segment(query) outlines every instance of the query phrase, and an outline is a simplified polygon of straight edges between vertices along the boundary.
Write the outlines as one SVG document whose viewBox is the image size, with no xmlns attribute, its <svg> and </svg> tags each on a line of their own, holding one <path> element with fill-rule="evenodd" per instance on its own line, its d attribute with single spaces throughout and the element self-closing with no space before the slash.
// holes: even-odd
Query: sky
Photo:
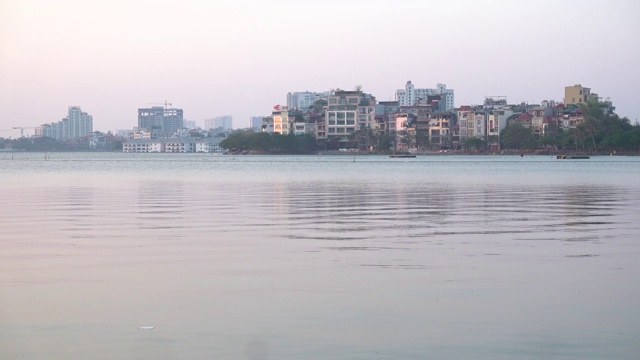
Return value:
<svg viewBox="0 0 640 360">
<path fill-rule="evenodd" d="M 184 117 L 202 127 L 205 119 L 221 115 L 233 115 L 234 128 L 249 126 L 249 117 L 269 115 L 275 104 L 285 105 L 288 91 L 326 91 L 334 88 L 351 89 L 358 85 L 381 101 L 393 100 L 395 92 L 410 79 L 417 88 L 433 88 L 440 82 L 455 90 L 455 106 L 481 104 L 485 96 L 507 96 L 510 103 L 537 103 L 549 99 L 562 101 L 565 86 L 580 84 L 613 101 L 617 113 L 634 121 L 640 117 L 640 3 L 636 0 L 540 0 L 536 1 L 476 0 L 333 0 L 315 1 L 293 0 L 182 0 L 178 1 L 158 0 L 0 0 L 0 137 L 17 136 L 12 127 L 34 127 L 66 117 L 68 106 L 79 106 L 93 116 L 95 131 L 130 129 L 137 125 L 137 109 L 167 102 L 184 110 Z"/>
</svg>

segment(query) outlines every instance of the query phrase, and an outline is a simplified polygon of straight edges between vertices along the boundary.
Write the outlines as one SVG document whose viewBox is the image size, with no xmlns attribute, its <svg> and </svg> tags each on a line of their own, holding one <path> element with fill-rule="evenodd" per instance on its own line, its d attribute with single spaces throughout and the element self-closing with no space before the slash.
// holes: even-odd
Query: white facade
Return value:
<svg viewBox="0 0 640 360">
<path fill-rule="evenodd" d="M 295 109 L 304 110 L 309 109 L 316 101 L 322 99 L 327 100 L 330 95 L 330 92 L 292 92 L 287 94 L 287 108 L 291 110 L 297 110 Z"/>
<path fill-rule="evenodd" d="M 37 133 L 45 137 L 50 137 L 56 139 L 72 139 L 81 138 L 92 134 L 93 130 L 93 120 L 92 116 L 85 112 L 82 112 L 81 108 L 77 106 L 70 106 L 68 109 L 68 115 L 57 123 L 45 124 L 41 126 Z"/>
<path fill-rule="evenodd" d="M 345 140 L 359 129 L 373 128 L 375 117 L 376 98 L 371 95 L 356 91 L 337 91 L 328 98 L 328 105 L 325 110 L 326 128 L 326 132 L 327 138 L 336 138 Z"/>
<path fill-rule="evenodd" d="M 220 139 L 216 138 L 204 138 L 200 139 L 192 138 L 164 138 L 162 139 L 138 139 L 126 141 L 123 145 L 123 152 L 128 153 L 193 153 L 197 152 L 210 153 L 220 153 L 224 151 L 219 146 Z"/>
<path fill-rule="evenodd" d="M 508 118 L 513 115 L 513 111 L 507 107 L 503 107 L 505 108 L 489 111 L 487 118 L 487 136 L 499 136 L 500 132 L 506 128 Z"/>
<path fill-rule="evenodd" d="M 437 84 L 437 87 L 433 89 L 416 89 L 414 85 L 410 80 L 405 84 L 405 89 L 398 89 L 396 92 L 396 100 L 399 104 L 399 106 L 412 106 L 417 104 L 421 100 L 425 99 L 429 96 L 440 95 L 445 103 L 445 111 L 455 111 L 454 90 L 446 88 L 446 84 Z"/>
</svg>

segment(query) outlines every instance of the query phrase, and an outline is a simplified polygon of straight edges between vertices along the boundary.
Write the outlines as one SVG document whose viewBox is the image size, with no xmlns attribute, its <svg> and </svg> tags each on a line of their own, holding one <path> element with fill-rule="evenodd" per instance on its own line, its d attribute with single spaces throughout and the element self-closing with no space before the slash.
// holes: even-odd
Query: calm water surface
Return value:
<svg viewBox="0 0 640 360">
<path fill-rule="evenodd" d="M 551 157 L 483 156 L 426 156 L 408 160 L 373 156 L 328 156 L 274 157 L 148 154 L 51 154 L 47 162 L 44 154 L 0 154 L 0 359 L 602 359 L 636 359 L 640 353 L 640 158 L 594 157 L 588 160 L 556 160 Z"/>
</svg>

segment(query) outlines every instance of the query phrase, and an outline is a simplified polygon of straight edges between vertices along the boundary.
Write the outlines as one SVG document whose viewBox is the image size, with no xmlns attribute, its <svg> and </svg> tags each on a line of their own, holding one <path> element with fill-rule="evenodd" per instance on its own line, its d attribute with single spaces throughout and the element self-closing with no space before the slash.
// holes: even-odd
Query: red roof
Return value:
<svg viewBox="0 0 640 360">
<path fill-rule="evenodd" d="M 525 113 L 521 114 L 518 118 L 518 120 L 530 120 L 534 117 L 532 115 L 527 113 Z"/>
<path fill-rule="evenodd" d="M 463 106 L 462 105 L 459 109 L 459 111 L 470 111 L 471 109 L 471 107 L 467 105 Z"/>
</svg>

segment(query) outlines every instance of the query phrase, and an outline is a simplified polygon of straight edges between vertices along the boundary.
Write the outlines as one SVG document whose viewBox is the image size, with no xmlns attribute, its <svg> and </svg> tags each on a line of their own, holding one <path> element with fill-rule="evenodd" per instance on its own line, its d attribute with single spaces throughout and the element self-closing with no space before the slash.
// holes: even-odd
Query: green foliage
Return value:
<svg viewBox="0 0 640 360">
<path fill-rule="evenodd" d="M 564 130 L 555 121 L 547 124 L 544 136 L 537 141 L 526 129 L 516 125 L 509 125 L 501 134 L 500 141 L 504 149 L 532 149 L 536 148 L 595 152 L 599 153 L 619 151 L 624 152 L 640 152 L 640 125 L 632 125 L 628 118 L 621 118 L 617 115 L 608 111 L 608 104 L 597 102 L 590 102 L 580 105 L 580 109 L 584 118 L 584 122 L 572 129 Z"/>
<path fill-rule="evenodd" d="M 18 150 L 39 152 L 58 151 L 63 151 L 74 150 L 68 144 L 64 143 L 52 138 L 48 137 L 26 138 L 23 137 L 12 141 L 5 144 L 5 145 L 11 145 L 14 149 Z"/>
<path fill-rule="evenodd" d="M 532 130 L 530 128 L 526 128 L 518 124 L 513 124 L 507 126 L 500 134 L 501 147 L 504 149 L 512 149 L 519 150 L 530 149 L 534 149 L 536 146 Z"/>
<path fill-rule="evenodd" d="M 472 150 L 470 151 L 479 150 L 486 150 L 487 146 L 487 142 L 481 139 L 475 138 L 470 138 L 472 139 L 468 139 L 463 142 L 463 148 L 466 150 Z"/>
<path fill-rule="evenodd" d="M 288 135 L 282 135 L 278 133 L 268 133 L 249 131 L 236 131 L 220 143 L 220 147 L 234 151 L 254 151 L 266 153 L 301 154 L 307 154 L 317 151 L 317 143 L 315 137 L 309 134 L 299 135 L 297 136 L 292 133 Z"/>
</svg>

